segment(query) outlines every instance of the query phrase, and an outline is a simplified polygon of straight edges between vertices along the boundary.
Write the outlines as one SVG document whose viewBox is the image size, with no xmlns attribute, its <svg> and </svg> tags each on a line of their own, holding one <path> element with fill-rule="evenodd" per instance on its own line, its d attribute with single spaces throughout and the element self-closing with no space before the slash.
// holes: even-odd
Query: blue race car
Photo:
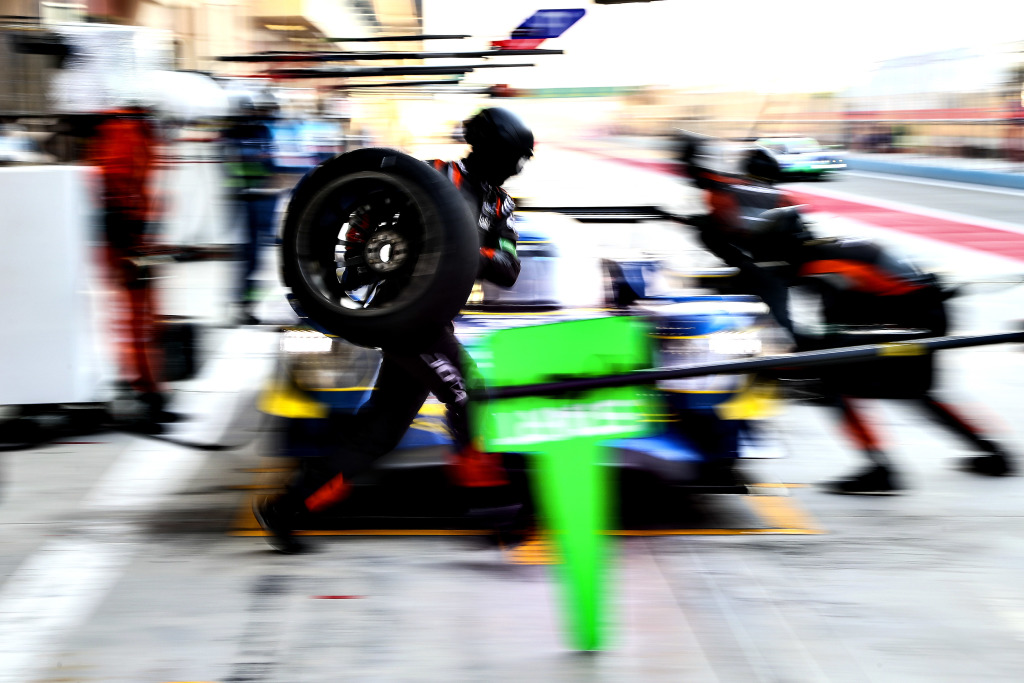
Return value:
<svg viewBox="0 0 1024 683">
<path fill-rule="evenodd" d="M 658 367 L 750 357 L 766 354 L 777 332 L 763 303 L 751 296 L 720 294 L 704 289 L 669 290 L 661 284 L 667 274 L 664 264 L 653 258 L 603 258 L 580 271 L 565 272 L 581 263 L 562 256 L 556 236 L 567 217 L 526 210 L 520 214 L 518 251 L 523 267 L 518 281 L 510 290 L 478 283 L 456 323 L 456 333 L 472 356 L 472 339 L 493 329 L 610 315 L 640 315 L 650 319 L 652 355 Z M 708 492 L 745 492 L 747 487 L 737 463 L 746 458 L 778 456 L 779 450 L 763 425 L 776 406 L 770 386 L 743 375 L 718 375 L 660 382 L 656 390 L 661 402 L 655 414 L 648 415 L 653 434 L 611 441 L 610 464 L 619 469 L 626 486 L 641 481 L 658 486 Z M 381 353 L 299 325 L 283 332 L 278 372 L 261 397 L 260 409 L 283 423 L 276 455 L 294 458 L 315 457 L 328 448 L 332 422 L 345 419 L 370 397 Z M 422 517 L 459 519 L 461 515 L 443 471 L 452 444 L 444 422 L 444 406 L 430 398 L 394 452 L 381 460 L 378 470 L 344 506 L 343 517 Z M 590 306 L 567 305 L 564 285 L 569 280 L 578 288 L 584 280 L 597 291 Z M 506 467 L 522 474 L 526 468 L 526 458 L 506 455 Z M 695 283 L 728 273 L 720 270 L 687 273 Z M 525 474 L 518 479 L 524 487 L 530 486 Z"/>
</svg>

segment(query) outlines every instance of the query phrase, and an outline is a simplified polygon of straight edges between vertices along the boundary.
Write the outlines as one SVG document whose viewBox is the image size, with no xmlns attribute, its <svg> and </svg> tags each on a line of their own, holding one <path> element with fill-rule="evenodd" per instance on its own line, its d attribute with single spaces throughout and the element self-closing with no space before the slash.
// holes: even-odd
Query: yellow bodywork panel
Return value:
<svg viewBox="0 0 1024 683">
<path fill-rule="evenodd" d="M 326 417 L 329 411 L 327 405 L 316 401 L 309 396 L 299 391 L 293 385 L 276 382 L 269 385 L 262 393 L 258 402 L 258 409 L 265 414 L 292 419 L 313 419 Z"/>
<path fill-rule="evenodd" d="M 261 394 L 258 403 L 258 409 L 265 414 L 292 419 L 314 419 L 327 417 L 329 410 L 328 405 L 317 401 L 313 395 L 298 389 L 291 383 L 273 382 Z M 417 418 L 444 417 L 446 408 L 443 404 L 429 402 L 422 405 Z M 351 390 L 367 391 L 368 387 L 355 387 Z M 418 426 L 423 426 L 424 420 L 417 420 Z M 314 395 L 317 391 L 327 390 L 313 390 Z"/>
<path fill-rule="evenodd" d="M 778 414 L 780 410 L 780 404 L 777 388 L 774 383 L 759 382 L 751 382 L 748 386 L 726 401 L 717 405 L 715 409 L 720 418 L 728 420 L 741 420 L 764 419 Z"/>
</svg>

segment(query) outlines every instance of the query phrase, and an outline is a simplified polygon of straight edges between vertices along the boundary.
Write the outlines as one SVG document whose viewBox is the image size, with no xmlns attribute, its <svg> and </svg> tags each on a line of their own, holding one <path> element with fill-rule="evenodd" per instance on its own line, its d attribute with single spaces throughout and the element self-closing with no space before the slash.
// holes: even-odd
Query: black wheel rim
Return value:
<svg viewBox="0 0 1024 683">
<path fill-rule="evenodd" d="M 307 285 L 308 290 L 329 308 L 354 316 L 375 316 L 404 305 L 417 296 L 425 279 L 431 277 L 436 269 L 439 246 L 437 238 L 426 229 L 426 205 L 421 193 L 408 184 L 382 173 L 366 172 L 342 177 L 328 184 L 316 192 L 307 206 L 302 207 L 294 244 L 299 274 Z"/>
</svg>

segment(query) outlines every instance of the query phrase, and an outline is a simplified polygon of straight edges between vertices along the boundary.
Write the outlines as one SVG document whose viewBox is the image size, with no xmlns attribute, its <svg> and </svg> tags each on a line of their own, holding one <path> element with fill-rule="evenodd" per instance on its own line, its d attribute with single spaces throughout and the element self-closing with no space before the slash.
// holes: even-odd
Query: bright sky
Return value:
<svg viewBox="0 0 1024 683">
<path fill-rule="evenodd" d="M 588 14 L 561 37 L 543 46 L 564 49 L 566 55 L 531 58 L 537 68 L 480 70 L 469 76 L 476 82 L 505 82 L 518 87 L 574 87 L 609 85 L 658 84 L 683 87 L 707 86 L 778 91 L 824 91 L 841 89 L 864 78 L 878 60 L 1024 39 L 1024 0 L 972 0 L 958 4 L 937 0 L 773 0 L 670 0 L 601 6 L 585 2 L 542 4 L 532 0 L 507 0 L 483 3 L 476 0 L 423 0 L 426 32 L 464 32 L 483 38 L 506 37 L 511 29 L 538 8 L 582 7 Z M 468 41 L 460 41 L 459 48 L 469 49 Z"/>
</svg>

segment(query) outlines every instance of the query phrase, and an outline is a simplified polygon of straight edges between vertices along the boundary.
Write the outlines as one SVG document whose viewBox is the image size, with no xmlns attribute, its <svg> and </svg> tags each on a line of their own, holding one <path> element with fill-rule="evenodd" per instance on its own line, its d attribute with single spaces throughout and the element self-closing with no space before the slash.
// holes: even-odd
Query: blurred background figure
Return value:
<svg viewBox="0 0 1024 683">
<path fill-rule="evenodd" d="M 234 321 L 243 325 L 259 324 L 254 311 L 260 292 L 255 275 L 261 263 L 261 251 L 274 242 L 276 209 L 278 194 L 276 187 L 277 169 L 275 162 L 274 141 L 271 124 L 278 111 L 278 104 L 269 92 L 234 91 L 232 109 L 234 114 L 231 123 L 223 132 L 223 140 L 227 190 L 234 213 L 235 223 L 241 223 L 242 237 L 240 258 L 241 264 L 235 287 Z"/>
<path fill-rule="evenodd" d="M 946 301 L 951 295 L 931 273 L 865 239 L 817 236 L 785 194 L 773 187 L 782 173 L 771 157 L 756 149 L 747 157 L 743 175 L 718 173 L 702 166 L 699 142 L 693 142 L 681 156 L 689 176 L 706 194 L 709 214 L 693 219 L 707 248 L 739 271 L 740 287 L 762 298 L 780 324 L 791 333 L 796 350 L 814 350 L 946 335 L 948 331 Z M 867 469 L 827 485 L 829 492 L 848 494 L 872 494 L 896 492 L 905 487 L 874 428 L 854 405 L 853 398 L 912 398 L 925 414 L 963 439 L 977 454 L 964 460 L 961 469 L 983 475 L 1002 476 L 1012 473 L 1015 465 L 1004 449 L 981 433 L 955 409 L 932 396 L 933 360 L 930 353 L 912 357 L 834 366 L 817 372 L 823 402 L 839 410 L 846 430 L 870 463 Z M 796 325 L 790 316 L 789 287 L 801 287 L 818 301 L 822 325 L 816 329 Z"/>
<path fill-rule="evenodd" d="M 158 140 L 154 120 L 142 106 L 131 105 L 96 115 L 87 143 L 86 158 L 97 169 L 105 265 L 112 288 L 113 302 L 110 310 L 118 352 L 119 375 L 118 392 L 114 418 L 130 427 L 152 432 L 161 432 L 160 424 L 173 420 L 174 416 L 166 410 L 167 399 L 161 382 L 161 362 L 156 341 L 157 304 L 147 252 L 151 246 L 151 232 L 156 206 L 152 184 Z"/>
<path fill-rule="evenodd" d="M 767 211 L 794 205 L 792 199 L 775 185 L 782 173 L 768 153 L 758 150 L 751 153 L 743 169 L 745 174 L 728 173 L 715 169 L 702 138 L 694 136 L 681 149 L 680 159 L 683 172 L 697 188 L 703 191 L 708 213 L 692 218 L 702 243 L 714 254 L 738 271 L 737 278 L 741 289 L 761 297 L 780 326 L 792 333 L 793 325 L 789 315 L 788 288 L 786 283 L 758 266 L 748 253 L 735 244 L 745 236 L 761 234 Z"/>
</svg>

